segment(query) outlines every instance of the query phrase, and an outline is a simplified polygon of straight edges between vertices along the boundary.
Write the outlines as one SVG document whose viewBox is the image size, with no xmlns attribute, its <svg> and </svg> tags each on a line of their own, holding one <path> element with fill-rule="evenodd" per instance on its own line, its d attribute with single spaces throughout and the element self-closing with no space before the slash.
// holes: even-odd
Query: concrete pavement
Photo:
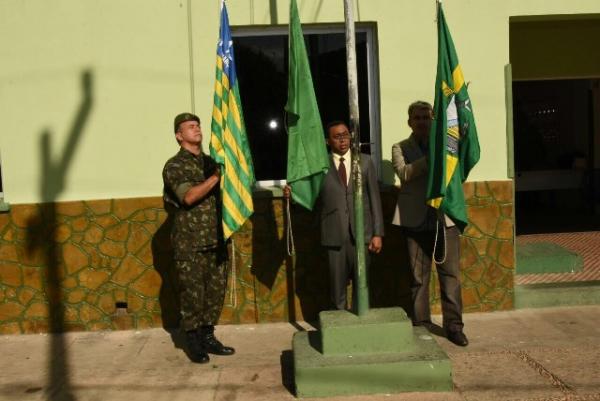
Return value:
<svg viewBox="0 0 600 401">
<path fill-rule="evenodd" d="M 216 400 L 221 401 L 292 400 L 291 337 L 297 329 L 313 329 L 309 324 L 274 324 L 218 326 L 217 335 L 224 343 L 237 347 L 236 355 L 229 357 L 214 356 L 208 365 L 198 365 L 190 363 L 181 348 L 182 339 L 161 329 L 138 331 L 68 333 L 64 335 L 22 335 L 0 336 L 0 400 L 75 400 L 79 401 L 138 400 Z M 518 310 L 507 312 L 466 314 L 465 329 L 471 343 L 467 348 L 456 347 L 442 337 L 433 335 L 452 359 L 455 391 L 442 393 L 410 393 L 328 398 L 328 400 L 371 401 L 379 400 L 458 401 L 517 400 L 521 401 L 600 400 L 600 305 Z"/>
</svg>

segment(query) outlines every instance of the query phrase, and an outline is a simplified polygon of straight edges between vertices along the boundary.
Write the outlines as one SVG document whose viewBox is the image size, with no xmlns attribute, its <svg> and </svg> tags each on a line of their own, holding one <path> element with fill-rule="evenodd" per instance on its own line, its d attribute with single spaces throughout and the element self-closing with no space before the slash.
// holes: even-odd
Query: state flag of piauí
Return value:
<svg viewBox="0 0 600 401">
<path fill-rule="evenodd" d="M 238 83 L 236 74 L 233 45 L 226 6 L 222 1 L 221 9 L 220 33 L 217 48 L 216 75 L 211 129 L 210 154 L 222 167 L 220 184 L 222 200 L 222 224 L 224 237 L 227 239 L 240 228 L 253 212 L 252 187 L 255 182 L 254 170 L 248 140 L 246 135 Z"/>
<path fill-rule="evenodd" d="M 427 204 L 439 210 L 452 219 L 462 233 L 468 222 L 462 186 L 475 164 L 480 160 L 480 150 L 472 105 L 455 49 L 444 15 L 441 3 L 438 3 L 438 55 L 437 74 L 435 88 L 434 119 L 430 133 L 429 152 L 429 167 L 427 193 Z"/>
</svg>

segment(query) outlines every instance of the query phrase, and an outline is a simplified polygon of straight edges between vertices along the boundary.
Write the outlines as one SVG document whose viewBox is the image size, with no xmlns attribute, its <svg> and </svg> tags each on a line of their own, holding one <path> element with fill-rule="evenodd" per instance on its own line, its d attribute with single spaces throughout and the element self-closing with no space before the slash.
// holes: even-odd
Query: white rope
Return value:
<svg viewBox="0 0 600 401">
<path fill-rule="evenodd" d="M 289 257 L 295 255 L 295 248 L 293 235 L 291 215 L 290 206 L 290 199 L 286 197 L 286 214 L 287 220 L 286 239 L 287 253 Z"/>
<path fill-rule="evenodd" d="M 232 252 L 231 261 L 232 259 L 231 268 L 231 280 L 230 299 L 230 303 L 234 309 L 237 307 L 237 294 L 236 281 L 237 283 L 236 274 L 235 251 L 235 244 L 233 238 L 231 240 L 232 248 Z"/>
<path fill-rule="evenodd" d="M 445 227 L 442 228 L 443 233 L 444 249 L 443 257 L 441 261 L 436 260 L 436 251 L 438 243 L 438 237 L 439 227 L 441 223 L 440 218 L 436 219 L 436 229 L 435 240 L 433 249 L 433 253 L 432 257 L 436 265 L 440 265 L 444 263 L 445 263 L 447 254 L 446 250 L 447 250 L 446 236 L 445 231 Z"/>
</svg>

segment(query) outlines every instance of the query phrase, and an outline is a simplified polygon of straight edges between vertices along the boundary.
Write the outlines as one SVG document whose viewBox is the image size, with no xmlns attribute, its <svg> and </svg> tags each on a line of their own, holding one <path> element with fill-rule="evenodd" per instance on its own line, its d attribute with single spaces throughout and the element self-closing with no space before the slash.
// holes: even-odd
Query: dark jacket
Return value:
<svg viewBox="0 0 600 401">
<path fill-rule="evenodd" d="M 347 190 L 339 178 L 332 155 L 330 155 L 330 168 L 324 179 L 318 201 L 319 215 L 321 226 L 321 245 L 326 246 L 341 246 L 349 234 L 354 237 L 355 231 L 353 190 L 354 186 L 351 176 Z M 361 166 L 363 190 L 364 230 L 365 243 L 369 243 L 373 236 L 384 236 L 384 229 L 380 194 L 374 167 L 369 156 L 361 153 Z"/>
</svg>

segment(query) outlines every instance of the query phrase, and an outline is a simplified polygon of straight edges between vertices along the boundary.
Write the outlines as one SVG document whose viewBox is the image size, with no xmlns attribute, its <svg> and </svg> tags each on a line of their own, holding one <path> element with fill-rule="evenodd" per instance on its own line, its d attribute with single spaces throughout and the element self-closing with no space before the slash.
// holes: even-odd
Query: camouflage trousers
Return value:
<svg viewBox="0 0 600 401">
<path fill-rule="evenodd" d="M 204 325 L 213 325 L 217 323 L 223 307 L 227 281 L 227 262 L 221 258 L 217 249 L 194 253 L 188 260 L 175 260 L 175 267 L 178 273 L 180 284 L 180 297 L 182 324 L 184 331 L 193 330 Z"/>
</svg>

